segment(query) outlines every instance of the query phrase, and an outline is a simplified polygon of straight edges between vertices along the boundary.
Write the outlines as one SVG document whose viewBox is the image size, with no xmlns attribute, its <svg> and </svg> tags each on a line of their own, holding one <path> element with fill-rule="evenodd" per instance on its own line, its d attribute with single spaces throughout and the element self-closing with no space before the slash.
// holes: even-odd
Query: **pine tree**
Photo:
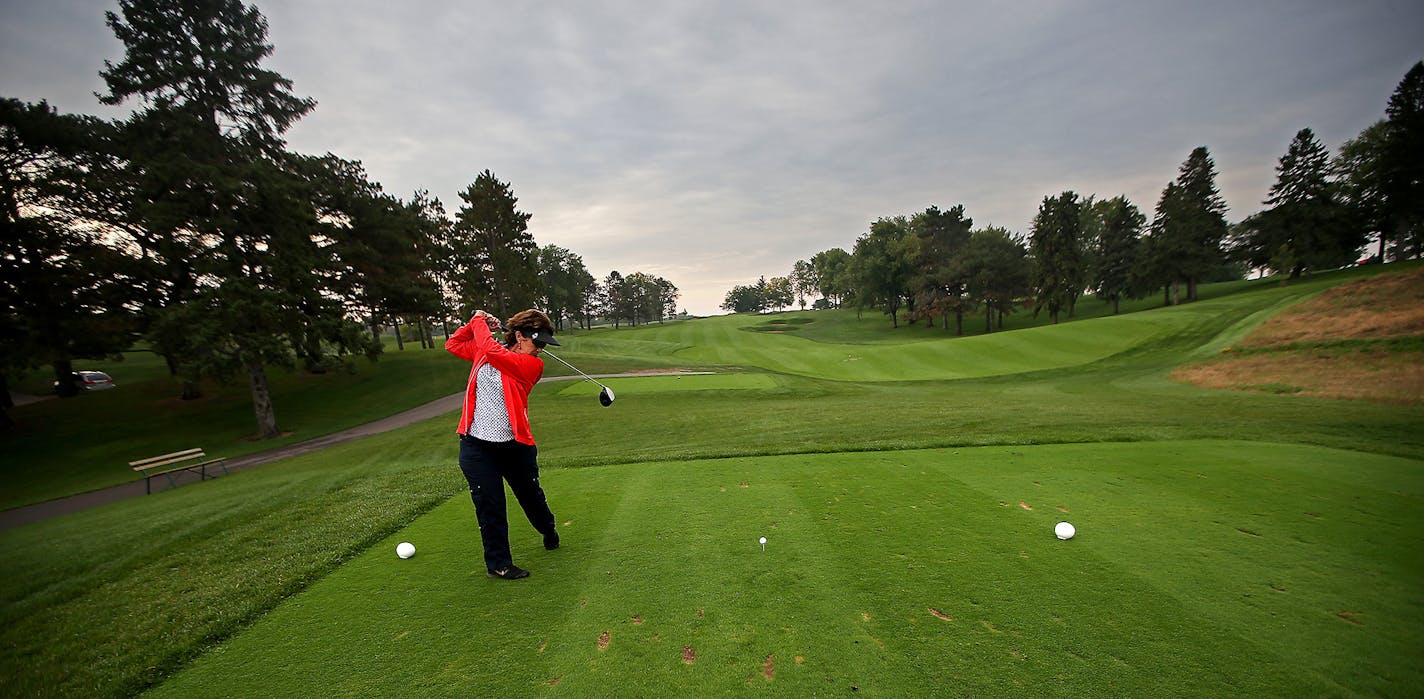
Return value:
<svg viewBox="0 0 1424 699">
<path fill-rule="evenodd" d="M 460 300 L 474 309 L 483 308 L 506 318 L 533 305 L 539 295 L 537 257 L 538 248 L 528 229 L 528 222 L 532 215 L 516 209 L 518 200 L 509 184 L 499 180 L 488 170 L 484 170 L 460 196 L 465 203 L 457 214 L 450 244 L 456 269 L 456 283 Z"/>
<path fill-rule="evenodd" d="M 1309 128 L 1298 131 L 1276 168 L 1278 176 L 1265 203 L 1270 208 L 1243 221 L 1241 239 L 1235 247 L 1236 255 L 1252 266 L 1267 266 L 1294 279 L 1309 269 L 1333 268 L 1351 262 L 1364 242 L 1364 229 L 1354 224 L 1340 201 L 1339 189 L 1329 178 L 1329 155 Z"/>
<path fill-rule="evenodd" d="M 1390 216 L 1385 198 L 1384 165 L 1387 148 L 1387 122 L 1381 119 L 1341 146 L 1332 166 L 1341 190 L 1342 201 L 1352 222 L 1360 230 L 1378 235 L 1379 245 L 1375 258 L 1379 261 L 1385 260 L 1390 227 Z"/>
<path fill-rule="evenodd" d="M 1113 314 L 1118 314 L 1120 299 L 1129 293 L 1133 270 L 1139 263 L 1140 238 L 1146 221 L 1145 216 L 1122 195 L 1099 203 L 1101 215 L 1101 231 L 1093 242 L 1094 260 L 1093 289 L 1100 298 L 1113 304 Z"/>
<path fill-rule="evenodd" d="M 947 210 L 932 206 L 912 217 L 909 223 L 914 245 L 908 281 L 909 297 L 914 301 L 913 316 L 927 318 L 932 327 L 935 313 L 946 317 L 950 311 L 955 313 L 960 334 L 962 334 L 963 314 L 965 310 L 965 280 L 959 275 L 956 260 L 968 242 L 973 225 L 973 219 L 965 216 L 964 205 L 957 205 Z"/>
<path fill-rule="evenodd" d="M 1155 253 L 1167 266 L 1170 282 L 1185 282 L 1188 301 L 1196 300 L 1198 282 L 1226 260 L 1223 245 L 1227 232 L 1226 205 L 1215 185 L 1215 167 L 1206 147 L 1196 147 L 1182 165 L 1174 188 L 1164 192 L 1154 223 Z"/>
<path fill-rule="evenodd" d="M 1046 307 L 1054 324 L 1059 321 L 1060 312 L 1066 310 L 1070 313 L 1084 285 L 1084 276 L 1080 243 L 1081 215 L 1080 203 L 1075 192 L 1067 191 L 1056 197 L 1045 197 L 1034 220 L 1029 249 L 1033 262 L 1032 285 L 1037 295 L 1035 313 Z"/>
<path fill-rule="evenodd" d="M 1413 258 L 1424 254 L 1424 61 L 1420 61 L 1408 71 L 1390 98 L 1386 110 L 1386 146 L 1384 188 L 1389 228 L 1388 232 L 1394 241 L 1391 247 L 1397 258 Z"/>
<path fill-rule="evenodd" d="M 46 364 L 52 367 L 60 397 L 78 394 L 71 377 L 74 359 L 108 357 L 128 348 L 135 339 L 136 317 L 131 309 L 142 302 L 142 283 L 132 260 L 105 245 L 95 226 L 79 213 L 88 197 L 89 172 L 104 166 L 105 146 L 113 131 L 95 118 L 60 114 L 46 103 L 30 104 L 4 98 L 0 102 L 0 380 Z M 0 427 L 9 423 L 0 409 Z"/>
<path fill-rule="evenodd" d="M 125 47 L 124 59 L 100 72 L 109 90 L 100 100 L 115 105 L 137 98 L 143 106 L 124 126 L 125 167 L 114 178 L 116 188 L 129 193 L 116 215 L 144 257 L 160 261 L 155 281 L 163 296 L 151 319 L 149 338 L 185 381 L 185 397 L 192 396 L 197 377 L 247 374 L 260 438 L 279 434 L 266 376 L 267 365 L 291 365 L 295 351 L 308 356 L 328 344 L 342 353 L 367 347 L 363 329 L 346 319 L 343 307 L 325 283 L 335 272 L 332 250 L 317 240 L 327 232 L 315 214 L 325 175 L 284 149 L 283 134 L 316 104 L 291 93 L 292 82 L 260 65 L 271 53 L 265 18 L 255 9 L 235 0 L 120 0 L 120 13 L 107 13 L 108 24 Z"/>
</svg>

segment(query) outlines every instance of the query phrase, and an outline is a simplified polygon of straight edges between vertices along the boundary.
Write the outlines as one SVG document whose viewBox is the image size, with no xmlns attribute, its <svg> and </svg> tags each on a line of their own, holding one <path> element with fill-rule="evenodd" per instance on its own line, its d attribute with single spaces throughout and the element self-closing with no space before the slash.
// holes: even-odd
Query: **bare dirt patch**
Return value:
<svg viewBox="0 0 1424 699">
<path fill-rule="evenodd" d="M 953 621 L 953 618 L 939 609 L 931 607 L 928 611 L 935 617 L 945 621 Z"/>
<path fill-rule="evenodd" d="M 768 655 L 764 661 L 763 670 L 763 676 L 768 680 L 774 679 L 775 670 L 774 666 L 773 655 Z"/>
<path fill-rule="evenodd" d="M 604 631 L 599 635 L 597 642 L 598 649 L 601 651 L 607 649 L 611 641 L 611 635 L 608 631 Z"/>
<path fill-rule="evenodd" d="M 695 649 L 689 645 L 682 648 L 682 661 L 688 665 L 695 663 L 696 659 Z"/>
</svg>

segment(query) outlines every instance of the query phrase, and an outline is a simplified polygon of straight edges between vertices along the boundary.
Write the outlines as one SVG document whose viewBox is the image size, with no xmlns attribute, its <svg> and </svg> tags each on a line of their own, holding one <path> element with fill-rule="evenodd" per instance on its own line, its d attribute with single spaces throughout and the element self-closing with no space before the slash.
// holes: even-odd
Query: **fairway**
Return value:
<svg viewBox="0 0 1424 699">
<path fill-rule="evenodd" d="M 287 695 L 527 695 L 620 696 L 718 695 L 756 688 L 783 695 L 923 696 L 941 694 L 1312 696 L 1351 693 L 1408 694 L 1421 683 L 1418 581 L 1424 576 L 1424 465 L 1417 460 L 1308 446 L 1190 439 L 1147 443 L 1016 446 L 657 462 L 548 472 L 543 480 L 563 532 L 565 548 L 547 553 L 517 514 L 512 529 L 516 561 L 534 571 L 530 579 L 513 584 L 484 577 L 471 503 L 456 496 L 292 598 L 155 689 L 160 696 Z M 1051 530 L 1062 519 L 1078 526 L 1076 539 L 1058 542 Z M 413 541 L 419 552 L 407 561 L 394 556 L 396 542 Z"/>
<path fill-rule="evenodd" d="M 1248 328 L 1274 312 L 1333 283 L 1323 280 L 1296 285 L 1257 288 L 1250 295 L 1228 295 L 1187 305 L 990 334 L 957 337 L 947 331 L 921 328 L 912 333 L 889 333 L 882 318 L 872 312 L 861 319 L 849 311 L 824 311 L 807 314 L 789 313 L 766 316 L 739 314 L 668 325 L 647 325 L 620 333 L 616 339 L 606 335 L 579 339 L 576 351 L 594 356 L 660 357 L 695 365 L 752 366 L 769 371 L 836 381 L 889 382 L 967 379 L 1027 373 L 1079 366 L 1154 345 L 1202 328 L 1219 327 L 1225 318 L 1238 321 L 1210 341 L 1200 348 L 1211 354 L 1230 344 L 1235 332 Z M 766 332 L 769 321 L 797 330 Z M 851 335 L 855 342 L 836 339 Z"/>
<path fill-rule="evenodd" d="M 614 389 L 618 400 L 623 401 L 641 396 L 655 396 L 668 393 L 699 391 L 731 391 L 776 389 L 779 384 L 772 375 L 740 373 L 736 374 L 675 376 L 656 376 L 600 379 L 603 383 Z M 596 396 L 601 389 L 597 384 L 587 381 L 579 381 L 561 389 L 558 396 Z"/>
<path fill-rule="evenodd" d="M 841 381 L 906 381 L 967 378 L 1017 373 L 1069 366 L 1095 361 L 1140 344 L 1162 330 L 1157 321 L 1143 313 L 1070 325 L 1037 328 L 1013 333 L 957 338 L 947 335 L 900 344 L 820 342 L 797 336 L 746 331 L 762 320 L 755 316 L 735 315 L 664 327 L 646 327 L 628 332 L 630 339 L 619 338 L 615 346 L 592 340 L 580 345 L 580 351 L 625 352 L 634 346 L 641 351 L 653 350 L 674 360 L 700 365 L 754 366 L 776 372 Z"/>
</svg>

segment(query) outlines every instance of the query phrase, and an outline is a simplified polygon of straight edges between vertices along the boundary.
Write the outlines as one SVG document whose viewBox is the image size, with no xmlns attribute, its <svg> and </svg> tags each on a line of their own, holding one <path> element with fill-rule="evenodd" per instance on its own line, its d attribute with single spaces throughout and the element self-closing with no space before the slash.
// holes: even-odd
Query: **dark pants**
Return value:
<svg viewBox="0 0 1424 699">
<path fill-rule="evenodd" d="M 539 482 L 536 447 L 513 441 L 498 443 L 481 440 L 465 435 L 460 435 L 459 465 L 468 481 L 483 544 L 485 563 L 488 570 L 501 570 L 513 565 L 510 548 L 504 481 L 508 483 L 527 518 L 536 530 L 547 536 L 555 532 L 555 520 Z"/>
</svg>

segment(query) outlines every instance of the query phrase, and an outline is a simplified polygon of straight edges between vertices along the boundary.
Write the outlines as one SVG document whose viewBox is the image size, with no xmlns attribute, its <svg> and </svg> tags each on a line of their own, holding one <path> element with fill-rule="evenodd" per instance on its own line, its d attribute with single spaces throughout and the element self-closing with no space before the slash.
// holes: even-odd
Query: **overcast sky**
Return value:
<svg viewBox="0 0 1424 699">
<path fill-rule="evenodd" d="M 595 276 L 640 271 L 665 277 L 683 291 L 681 305 L 696 314 L 713 314 L 731 286 L 787 274 L 795 261 L 836 246 L 848 250 L 876 218 L 962 204 L 977 226 L 995 224 L 1025 235 L 1042 198 L 1067 190 L 1103 198 L 1124 194 L 1150 217 L 1159 194 L 1195 146 L 1209 147 L 1232 222 L 1258 210 L 1274 178 L 1274 168 L 1296 131 L 1309 126 L 1331 151 L 1384 115 L 1386 101 L 1410 66 L 1424 58 L 1424 4 L 1416 0 L 1372 1 L 1081 2 L 1024 0 L 1003 3 L 593 0 L 563 2 L 334 0 L 258 0 L 276 50 L 266 65 L 294 81 L 296 94 L 316 98 L 318 107 L 287 134 L 292 150 L 362 160 L 371 178 L 397 197 L 427 188 L 454 213 L 462 190 L 485 168 L 512 186 L 537 242 L 573 249 Z M 62 111 L 117 117 L 124 112 L 98 104 L 103 60 L 120 61 L 122 50 L 103 20 L 113 0 L 0 0 L 0 96 L 48 101 Z"/>
</svg>

